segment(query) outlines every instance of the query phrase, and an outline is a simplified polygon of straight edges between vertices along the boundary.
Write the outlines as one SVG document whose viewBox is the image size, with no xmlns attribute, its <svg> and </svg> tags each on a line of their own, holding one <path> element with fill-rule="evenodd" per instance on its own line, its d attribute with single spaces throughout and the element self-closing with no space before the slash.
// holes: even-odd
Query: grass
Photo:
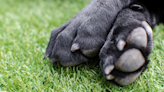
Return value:
<svg viewBox="0 0 164 92">
<path fill-rule="evenodd" d="M 59 92 L 104 92 L 108 91 L 117 92 L 123 91 L 124 92 L 164 92 L 164 30 L 164 26 L 162 23 L 154 28 L 154 48 L 153 52 L 150 57 L 151 63 L 150 61 L 149 67 L 139 79 L 134 83 L 128 86 L 123 87 L 119 87 L 107 81 L 103 77 L 98 64 L 82 64 L 77 66 L 71 67 L 64 67 L 60 66 L 54 67 L 49 63 L 49 60 L 43 60 L 44 53 L 49 39 L 51 30 L 59 26 L 68 20 L 72 17 L 90 1 L 88 0 L 0 0 L 0 91 L 25 92 L 25 91 L 30 92 L 28 91 L 36 92 L 34 91 L 43 92 L 41 91 L 52 92 L 54 91 Z"/>
</svg>

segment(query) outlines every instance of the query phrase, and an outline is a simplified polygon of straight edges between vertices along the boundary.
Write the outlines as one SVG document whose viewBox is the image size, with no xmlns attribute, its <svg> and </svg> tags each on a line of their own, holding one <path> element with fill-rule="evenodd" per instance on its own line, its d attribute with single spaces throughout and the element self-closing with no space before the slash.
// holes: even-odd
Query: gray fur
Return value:
<svg viewBox="0 0 164 92">
<path fill-rule="evenodd" d="M 51 59 L 59 60 L 60 63 L 65 66 L 70 66 L 78 64 L 83 62 L 87 62 L 91 59 L 86 58 L 80 51 L 72 52 L 71 51 L 71 47 L 73 43 L 78 43 L 81 49 L 84 50 L 89 50 L 94 48 L 98 48 L 100 49 L 104 43 L 106 39 L 106 37 L 110 29 L 113 22 L 114 22 L 115 18 L 120 10 L 129 5 L 133 0 L 91 0 L 89 4 L 78 13 L 70 20 L 61 26 L 51 32 L 50 43 L 49 41 L 45 55 L 44 59 L 45 58 L 49 57 Z"/>
<path fill-rule="evenodd" d="M 151 52 L 151 51 L 148 50 L 152 49 L 152 47 L 148 46 L 145 48 L 141 48 L 136 46 L 130 45 L 126 45 L 123 51 L 119 51 L 116 45 L 117 45 L 118 41 L 122 40 L 126 41 L 126 40 L 128 36 L 135 28 L 139 28 L 140 27 L 144 28 L 142 24 L 142 21 L 147 21 L 150 25 L 154 26 L 151 23 L 151 17 L 148 12 L 146 8 L 144 6 L 143 10 L 144 9 L 143 11 L 135 11 L 129 8 L 124 9 L 119 13 L 109 34 L 105 43 L 101 49 L 99 54 L 100 62 L 100 66 L 103 73 L 105 77 L 109 75 L 104 74 L 106 73 L 105 72 L 106 67 L 114 65 L 118 58 L 126 51 L 133 48 L 136 48 L 142 51 L 145 57 L 146 63 L 141 67 L 145 69 L 148 63 L 149 62 L 148 57 Z M 120 77 L 120 75 L 122 79 L 123 78 L 127 76 L 132 73 L 128 73 L 128 74 L 117 70 L 115 69 L 111 74 L 116 77 Z M 151 42 L 153 41 L 148 40 L 149 45 L 153 43 Z M 147 34 L 148 38 L 149 40 L 151 36 L 151 35 Z M 141 70 L 137 70 L 137 72 L 140 71 L 144 70 L 142 68 Z M 147 52 L 143 52 L 145 51 L 149 51 Z M 152 40 L 152 38 L 150 39 Z M 135 56 L 135 53 L 134 54 Z"/>
<path fill-rule="evenodd" d="M 152 23 L 150 14 L 146 8 L 136 8 L 139 6 L 135 6 L 135 10 L 128 7 L 134 0 L 91 0 L 89 4 L 78 13 L 74 17 L 64 24 L 57 28 L 52 31 L 50 39 L 44 58 L 50 58 L 52 62 L 53 61 L 58 61 L 61 65 L 66 66 L 71 66 L 75 65 L 93 60 L 94 56 L 95 57 L 99 55 L 95 55 L 93 56 L 89 53 L 94 53 L 99 54 L 97 53 L 100 49 L 99 57 L 100 59 L 100 66 L 103 73 L 106 78 L 110 79 L 117 78 L 119 77 L 120 79 L 125 77 L 131 75 L 131 73 L 127 73 L 121 72 L 115 69 L 111 69 L 110 71 L 106 70 L 108 66 L 114 66 L 115 61 L 127 50 L 133 48 L 140 49 L 138 50 L 143 50 L 144 57 L 146 61 L 147 62 L 143 65 L 142 69 L 136 71 L 136 72 L 141 71 L 139 72 L 143 71 L 148 63 L 148 57 L 151 52 L 152 51 L 144 52 L 144 50 L 151 50 L 152 45 L 151 47 L 147 46 L 147 48 L 140 48 L 136 46 L 135 46 L 126 45 L 124 50 L 119 51 L 117 47 L 117 43 L 121 40 L 126 40 L 127 37 L 133 29 L 140 27 L 144 28 L 142 24 L 142 21 L 146 21 L 148 22 L 150 26 L 154 26 Z M 151 36 L 148 35 L 148 40 L 151 45 Z M 77 50 L 74 46 L 72 47 L 73 44 L 77 44 Z M 105 71 L 110 72 L 110 75 L 105 74 Z M 109 75 L 113 76 L 109 78 Z"/>
</svg>

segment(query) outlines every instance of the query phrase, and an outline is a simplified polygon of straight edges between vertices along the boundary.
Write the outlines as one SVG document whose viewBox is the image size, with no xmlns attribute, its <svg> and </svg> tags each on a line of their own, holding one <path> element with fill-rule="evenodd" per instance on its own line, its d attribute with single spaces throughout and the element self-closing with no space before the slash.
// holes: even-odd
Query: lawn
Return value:
<svg viewBox="0 0 164 92">
<path fill-rule="evenodd" d="M 37 92 L 54 92 L 52 91 L 61 92 L 107 92 L 105 91 L 118 92 L 122 91 L 125 92 L 164 92 L 164 30 L 164 25 L 162 24 L 157 25 L 154 29 L 154 48 L 153 52 L 150 57 L 150 61 L 149 68 L 141 75 L 137 81 L 132 84 L 128 86 L 122 87 L 117 86 L 107 81 L 103 77 L 98 64 L 92 64 L 88 63 L 72 67 L 63 67 L 59 65 L 54 67 L 50 64 L 48 58 L 47 60 L 43 60 L 44 53 L 50 37 L 51 30 L 59 26 L 68 20 L 72 17 L 90 1 L 88 0 L 0 0 L 0 91 L 25 92 L 30 92 L 28 91 Z"/>
</svg>

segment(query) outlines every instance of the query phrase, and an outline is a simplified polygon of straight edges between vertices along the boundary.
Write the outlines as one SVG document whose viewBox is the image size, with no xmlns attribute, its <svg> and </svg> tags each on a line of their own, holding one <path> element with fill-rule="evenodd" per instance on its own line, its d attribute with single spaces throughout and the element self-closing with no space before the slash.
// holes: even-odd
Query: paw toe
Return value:
<svg viewBox="0 0 164 92">
<path fill-rule="evenodd" d="M 132 49 L 128 50 L 122 54 L 118 60 L 117 60 L 115 64 L 115 68 L 121 71 L 126 72 L 133 72 L 137 70 L 142 67 L 145 62 L 145 60 L 141 52 L 137 49 Z"/>
<path fill-rule="evenodd" d="M 124 86 L 128 85 L 132 83 L 141 75 L 142 71 L 135 73 L 133 73 L 123 78 L 121 77 L 116 77 L 114 80 L 115 82 L 122 86 Z"/>
<path fill-rule="evenodd" d="M 98 54 L 100 50 L 101 49 L 95 48 L 93 49 L 85 50 L 81 49 L 81 51 L 83 54 L 84 55 L 87 57 L 91 58 L 97 56 L 95 55 L 99 55 Z"/>
<path fill-rule="evenodd" d="M 139 27 L 135 29 L 134 29 L 130 34 L 127 39 L 127 43 L 130 44 L 134 45 L 138 47 L 146 47 L 147 46 L 147 42 L 148 38 L 147 40 L 147 34 L 145 30 L 143 29 L 145 28 Z"/>
</svg>

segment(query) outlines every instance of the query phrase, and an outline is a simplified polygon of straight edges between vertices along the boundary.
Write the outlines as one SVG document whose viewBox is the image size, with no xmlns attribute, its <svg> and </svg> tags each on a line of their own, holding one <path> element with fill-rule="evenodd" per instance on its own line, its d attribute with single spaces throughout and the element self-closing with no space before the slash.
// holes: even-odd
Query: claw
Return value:
<svg viewBox="0 0 164 92">
<path fill-rule="evenodd" d="M 59 60 L 57 60 L 54 58 L 53 57 L 50 61 L 50 63 L 54 63 L 58 61 Z"/>
<path fill-rule="evenodd" d="M 45 55 L 43 59 L 45 59 L 49 57 L 49 55 Z"/>
<path fill-rule="evenodd" d="M 106 67 L 104 71 L 105 74 L 107 75 L 111 73 L 114 68 L 114 65 L 110 65 Z"/>
<path fill-rule="evenodd" d="M 148 45 L 146 46 L 148 46 L 150 53 L 153 49 L 153 33 L 152 29 L 149 24 L 145 21 L 142 21 L 142 24 L 146 31 L 148 35 L 149 41 L 148 40 Z"/>
<path fill-rule="evenodd" d="M 142 67 L 142 66 L 145 62 L 145 60 L 141 52 L 137 49 L 131 49 L 123 53 L 120 57 L 116 62 L 115 64 L 115 68 L 121 71 L 126 72 L 133 72 L 137 70 L 141 67 Z"/>
<path fill-rule="evenodd" d="M 117 45 L 118 50 L 121 51 L 123 50 L 126 44 L 127 43 L 123 40 L 119 40 L 118 44 Z"/>
<path fill-rule="evenodd" d="M 139 27 L 135 29 L 130 33 L 130 34 L 127 39 L 127 43 L 130 44 L 132 44 L 139 47 L 146 47 L 147 46 L 147 42 L 148 38 L 147 40 L 147 34 L 145 30 L 143 29 L 145 28 Z"/>
<path fill-rule="evenodd" d="M 141 75 L 142 71 L 135 73 L 133 73 L 123 78 L 119 77 L 117 77 L 114 79 L 116 83 L 118 83 L 120 85 L 124 86 L 128 85 L 132 83 Z"/>
<path fill-rule="evenodd" d="M 116 77 L 110 74 L 106 76 L 106 79 L 108 80 L 112 80 Z"/>
<path fill-rule="evenodd" d="M 143 21 L 142 24 L 145 29 L 147 33 L 147 34 L 151 36 L 152 39 L 153 37 L 153 33 L 152 29 L 149 24 L 145 21 Z"/>
<path fill-rule="evenodd" d="M 97 56 L 95 55 L 99 55 L 98 54 L 100 50 L 101 49 L 93 48 L 95 49 L 85 50 L 81 50 L 81 51 L 86 57 L 90 57 L 91 58 Z"/>
<path fill-rule="evenodd" d="M 80 48 L 79 44 L 75 43 L 74 43 L 71 48 L 71 51 L 74 52 L 80 49 Z"/>
</svg>

